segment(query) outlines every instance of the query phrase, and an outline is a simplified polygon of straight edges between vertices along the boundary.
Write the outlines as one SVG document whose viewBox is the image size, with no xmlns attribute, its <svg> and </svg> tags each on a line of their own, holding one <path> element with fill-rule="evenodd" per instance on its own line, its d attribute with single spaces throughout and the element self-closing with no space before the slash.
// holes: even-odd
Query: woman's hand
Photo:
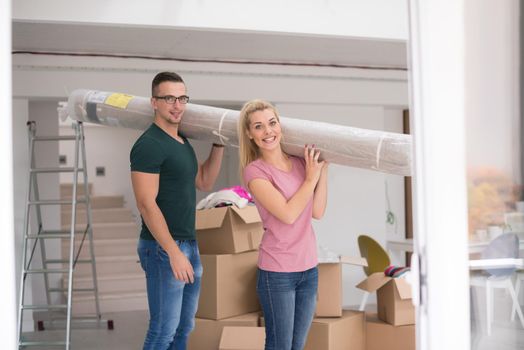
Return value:
<svg viewBox="0 0 524 350">
<path fill-rule="evenodd" d="M 327 164 L 325 161 L 319 161 L 320 151 L 316 150 L 314 145 L 310 146 L 306 144 L 304 149 L 304 153 L 306 176 L 306 181 L 311 181 L 316 185 L 325 166 L 326 169 L 323 171 L 327 170 Z"/>
</svg>

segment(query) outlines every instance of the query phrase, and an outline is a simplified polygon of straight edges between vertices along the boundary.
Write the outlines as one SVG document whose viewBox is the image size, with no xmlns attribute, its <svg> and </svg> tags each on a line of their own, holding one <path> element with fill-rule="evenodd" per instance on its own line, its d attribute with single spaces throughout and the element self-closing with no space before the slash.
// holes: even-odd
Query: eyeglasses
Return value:
<svg viewBox="0 0 524 350">
<path fill-rule="evenodd" d="M 163 100 L 168 104 L 175 104 L 177 100 L 182 104 L 186 104 L 189 100 L 189 96 L 185 95 L 179 96 L 178 97 L 170 95 L 165 95 L 167 96 L 154 96 L 152 97 L 158 100 L 159 99 Z"/>
</svg>

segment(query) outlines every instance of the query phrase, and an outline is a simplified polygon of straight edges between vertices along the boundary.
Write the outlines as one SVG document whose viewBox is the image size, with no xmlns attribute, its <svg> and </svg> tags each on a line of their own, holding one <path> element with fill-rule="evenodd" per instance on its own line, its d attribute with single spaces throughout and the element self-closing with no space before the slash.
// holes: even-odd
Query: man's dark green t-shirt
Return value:
<svg viewBox="0 0 524 350">
<path fill-rule="evenodd" d="M 195 228 L 195 217 L 196 197 L 195 180 L 198 169 L 198 165 L 194 150 L 186 138 L 182 136 L 184 143 L 179 142 L 153 123 L 136 141 L 130 153 L 131 171 L 159 174 L 159 187 L 156 202 L 163 214 L 172 237 L 178 240 L 196 239 Z M 142 218 L 142 227 L 140 238 L 148 240 L 155 240 Z"/>
</svg>

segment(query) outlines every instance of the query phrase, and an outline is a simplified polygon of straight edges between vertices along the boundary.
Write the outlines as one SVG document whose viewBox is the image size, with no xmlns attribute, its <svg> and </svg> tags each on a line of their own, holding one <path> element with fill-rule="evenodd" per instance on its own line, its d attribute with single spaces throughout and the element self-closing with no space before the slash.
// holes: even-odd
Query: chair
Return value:
<svg viewBox="0 0 524 350">
<path fill-rule="evenodd" d="M 486 312 L 487 332 L 488 336 L 491 335 L 491 324 L 493 317 L 493 288 L 502 288 L 508 290 L 512 300 L 512 305 L 518 315 L 522 325 L 524 328 L 524 318 L 517 299 L 516 292 L 513 285 L 512 278 L 516 268 L 511 267 L 509 268 L 490 268 L 482 270 L 480 274 L 470 274 L 470 285 L 476 287 L 482 287 L 486 288 Z M 499 236 L 489 243 L 487 247 L 481 252 L 481 259 L 491 259 L 514 258 L 518 258 L 519 251 L 519 238 L 513 233 L 506 233 Z"/>
<path fill-rule="evenodd" d="M 376 241 L 372 238 L 366 235 L 360 235 L 358 238 L 358 244 L 361 256 L 367 260 L 368 266 L 363 267 L 366 275 L 369 276 L 376 272 L 383 272 L 391 264 L 390 259 L 387 253 L 381 245 Z M 364 292 L 364 293 L 359 310 L 364 311 L 365 306 L 367 302 L 369 296 L 369 292 Z"/>
<path fill-rule="evenodd" d="M 517 299 L 517 304 L 514 304 L 512 308 L 511 321 L 514 321 L 516 313 L 517 313 L 520 306 L 518 302 L 519 293 L 520 293 L 521 284 L 524 279 L 524 270 L 518 270 L 517 272 L 515 288 L 515 292 Z"/>
</svg>

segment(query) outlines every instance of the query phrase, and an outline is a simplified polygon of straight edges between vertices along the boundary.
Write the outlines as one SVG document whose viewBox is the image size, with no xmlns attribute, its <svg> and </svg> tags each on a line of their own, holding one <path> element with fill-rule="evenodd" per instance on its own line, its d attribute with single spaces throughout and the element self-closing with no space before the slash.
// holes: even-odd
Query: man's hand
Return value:
<svg viewBox="0 0 524 350">
<path fill-rule="evenodd" d="M 183 281 L 186 283 L 194 283 L 194 272 L 193 268 L 191 264 L 185 255 L 179 250 L 178 251 L 168 254 L 169 256 L 170 264 L 175 277 L 178 280 Z"/>
</svg>

